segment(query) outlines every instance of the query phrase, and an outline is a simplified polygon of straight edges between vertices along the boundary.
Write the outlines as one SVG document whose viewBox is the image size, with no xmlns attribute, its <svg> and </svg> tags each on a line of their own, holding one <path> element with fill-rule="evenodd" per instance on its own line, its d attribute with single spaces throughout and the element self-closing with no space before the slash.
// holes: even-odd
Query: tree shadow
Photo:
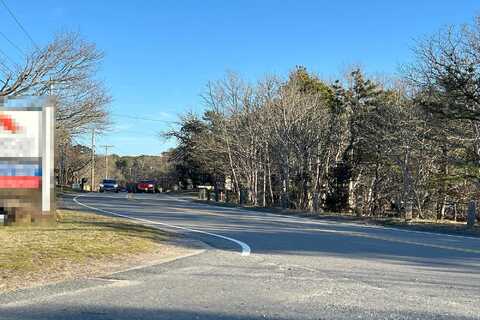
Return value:
<svg viewBox="0 0 480 320">
<path fill-rule="evenodd" d="M 341 306 L 325 308 L 321 311 L 321 306 L 307 312 L 285 310 L 280 304 L 276 309 L 272 307 L 263 307 L 258 310 L 242 307 L 238 307 L 236 311 L 205 311 L 206 308 L 196 308 L 204 310 L 184 310 L 172 308 L 168 309 L 141 307 L 99 306 L 87 305 L 80 302 L 75 305 L 50 304 L 41 306 L 14 308 L 6 308 L 0 311 L 0 319 L 7 320 L 33 320 L 42 319 L 47 320 L 51 319 L 62 320 L 105 320 L 109 319 L 122 320 L 154 320 L 159 319 L 191 320 L 195 319 L 204 320 L 256 320 L 273 319 L 277 320 L 312 319 L 320 320 L 333 319 L 407 319 L 452 319 L 452 315 L 433 312 L 398 311 L 383 311 L 353 307 L 347 307 Z M 478 318 L 465 316 L 453 316 L 458 320 L 472 320 Z"/>
<path fill-rule="evenodd" d="M 183 225 L 226 236 L 242 241 L 250 245 L 253 254 L 270 255 L 290 255 L 318 257 L 334 257 L 361 260 L 382 261 L 398 265 L 407 265 L 439 272 L 471 272 L 477 275 L 480 269 L 480 239 L 469 239 L 432 234 L 410 233 L 378 227 L 372 228 L 360 225 L 342 224 L 331 221 L 312 221 L 308 219 L 270 214 L 264 214 L 236 208 L 225 208 L 190 202 L 182 202 L 164 198 L 162 199 L 143 199 L 132 211 L 129 203 L 116 202 L 117 207 L 115 212 L 123 213 L 127 212 L 135 217 L 177 225 Z M 203 241 L 216 248 L 239 253 L 240 247 L 231 241 L 193 232 L 182 230 L 187 236 Z M 160 224 L 157 228 L 168 229 Z M 123 229 L 129 226 L 118 226 Z M 155 206 L 155 211 L 149 208 Z"/>
</svg>

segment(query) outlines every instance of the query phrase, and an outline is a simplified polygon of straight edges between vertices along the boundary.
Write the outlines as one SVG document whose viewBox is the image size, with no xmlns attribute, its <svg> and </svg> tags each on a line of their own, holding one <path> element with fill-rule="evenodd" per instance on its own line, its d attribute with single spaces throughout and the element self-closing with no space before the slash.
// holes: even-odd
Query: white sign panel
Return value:
<svg viewBox="0 0 480 320">
<path fill-rule="evenodd" d="M 42 131 L 42 111 L 12 111 L 2 110 L 0 113 L 0 158 L 37 158 L 41 157 L 42 151 L 42 145 L 41 141 Z"/>
</svg>

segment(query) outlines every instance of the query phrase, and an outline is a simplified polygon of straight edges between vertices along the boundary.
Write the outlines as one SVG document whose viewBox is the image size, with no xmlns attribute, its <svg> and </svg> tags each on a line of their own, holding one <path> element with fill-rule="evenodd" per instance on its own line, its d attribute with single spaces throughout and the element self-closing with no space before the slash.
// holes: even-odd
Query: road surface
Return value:
<svg viewBox="0 0 480 320">
<path fill-rule="evenodd" d="M 69 207 L 128 217 L 167 230 L 175 231 L 208 244 L 211 248 L 204 253 L 165 264 L 125 272 L 108 277 L 63 283 L 0 298 L 0 319 L 236 319 L 240 320 L 255 319 L 480 319 L 480 239 L 409 231 L 281 216 L 238 209 L 211 206 L 165 195 L 135 195 L 135 199 L 127 199 L 125 194 L 100 194 L 66 198 L 65 202 Z"/>
</svg>

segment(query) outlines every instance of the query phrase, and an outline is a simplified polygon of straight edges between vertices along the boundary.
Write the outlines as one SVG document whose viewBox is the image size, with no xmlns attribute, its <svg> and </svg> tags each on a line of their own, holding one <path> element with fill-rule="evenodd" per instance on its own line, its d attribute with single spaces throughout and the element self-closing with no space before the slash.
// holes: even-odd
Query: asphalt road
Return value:
<svg viewBox="0 0 480 320">
<path fill-rule="evenodd" d="M 126 199 L 126 194 L 103 194 L 64 199 L 67 206 L 80 209 L 95 208 L 104 214 L 114 214 L 137 219 L 142 223 L 149 223 L 163 229 L 175 231 L 208 244 L 212 247 L 204 253 L 165 264 L 122 273 L 109 277 L 70 282 L 22 292 L 0 300 L 0 319 L 256 319 L 480 319 L 480 239 L 313 220 L 203 205 L 164 195 L 135 195 L 135 200 Z"/>
</svg>

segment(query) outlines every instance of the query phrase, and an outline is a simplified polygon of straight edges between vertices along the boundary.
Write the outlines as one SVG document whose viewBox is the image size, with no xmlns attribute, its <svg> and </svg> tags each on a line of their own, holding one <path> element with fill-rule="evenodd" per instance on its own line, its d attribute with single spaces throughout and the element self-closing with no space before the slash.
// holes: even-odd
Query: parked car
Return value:
<svg viewBox="0 0 480 320">
<path fill-rule="evenodd" d="M 137 183 L 136 190 L 138 192 L 145 192 L 154 193 L 158 191 L 157 185 L 156 181 L 152 180 L 142 180 Z"/>
<path fill-rule="evenodd" d="M 103 192 L 107 191 L 111 191 L 117 193 L 119 192 L 119 186 L 116 180 L 110 179 L 104 179 L 99 185 L 99 192 L 103 193 Z"/>
</svg>

